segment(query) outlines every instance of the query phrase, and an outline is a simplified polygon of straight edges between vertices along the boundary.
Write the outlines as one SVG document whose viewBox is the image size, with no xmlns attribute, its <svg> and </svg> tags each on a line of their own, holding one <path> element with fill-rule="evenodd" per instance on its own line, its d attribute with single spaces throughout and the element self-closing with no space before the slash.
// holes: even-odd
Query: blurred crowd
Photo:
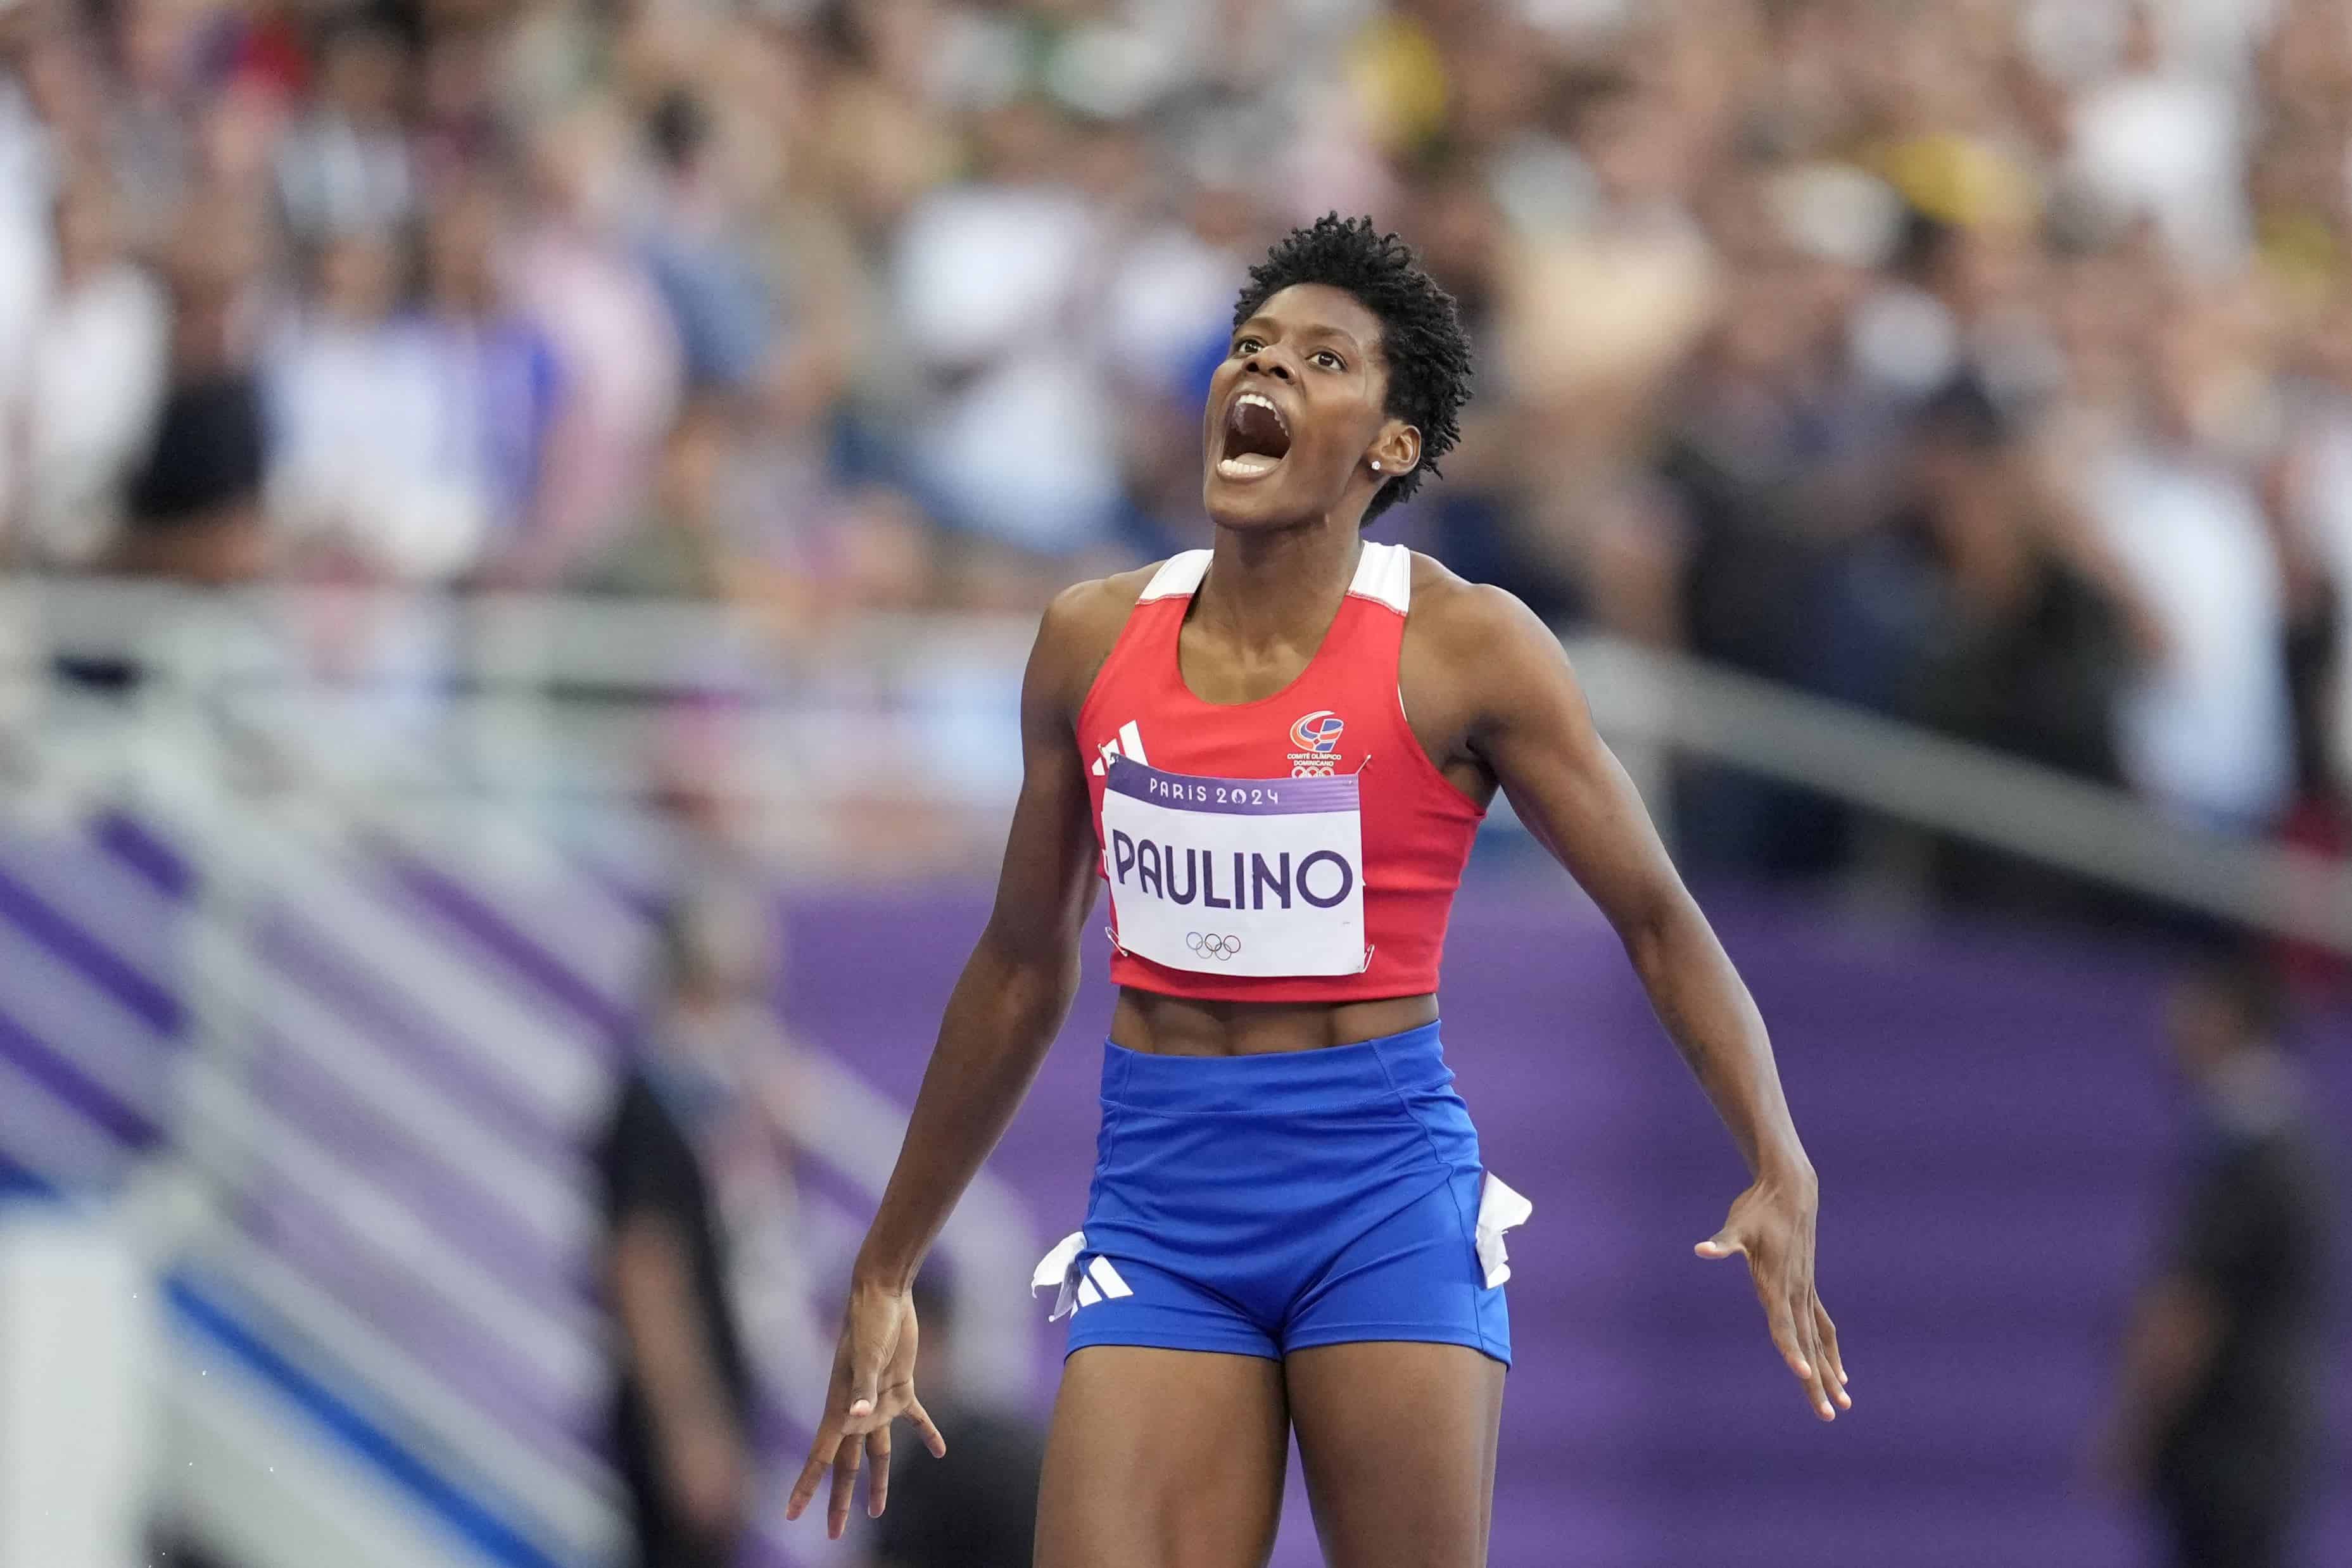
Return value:
<svg viewBox="0 0 2352 1568">
<path fill-rule="evenodd" d="M 39 569 L 595 590 L 729 599 L 792 632 L 861 609 L 1032 608 L 1065 581 L 1199 540 L 1199 404 L 1241 270 L 1283 226 L 1327 210 L 1368 211 L 1405 234 L 1465 308 L 1482 356 L 1479 395 L 1446 479 L 1382 528 L 1521 594 L 1549 616 L 1700 654 L 2131 788 L 2187 821 L 2340 847 L 2352 746 L 2351 623 L 2336 610 L 2352 578 L 2352 7 L 2319 0 L 7 0 L 0 28 L 0 558 Z M 1839 824 L 1729 783 L 1703 804 L 1699 851 L 1751 868 L 1806 868 L 1846 854 Z"/>
</svg>

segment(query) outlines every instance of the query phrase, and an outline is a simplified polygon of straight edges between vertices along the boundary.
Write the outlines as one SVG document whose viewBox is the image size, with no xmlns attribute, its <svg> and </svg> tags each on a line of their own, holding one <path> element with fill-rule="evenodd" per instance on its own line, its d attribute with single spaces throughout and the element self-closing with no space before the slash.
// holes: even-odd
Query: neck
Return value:
<svg viewBox="0 0 2352 1568">
<path fill-rule="evenodd" d="M 1319 522 L 1302 527 L 1270 531 L 1218 529 L 1212 563 L 1194 601 L 1194 616 L 1246 647 L 1318 638 L 1328 626 L 1351 579 L 1361 550 L 1360 530 Z"/>
<path fill-rule="evenodd" d="M 2264 1131 L 2283 1121 L 2294 1110 L 2295 1093 L 2294 1077 L 2288 1058 L 2275 1047 L 2265 1044 L 2243 1047 L 2208 1069 L 2202 1086 L 2208 1104 L 2224 1124 L 2248 1133 Z"/>
</svg>

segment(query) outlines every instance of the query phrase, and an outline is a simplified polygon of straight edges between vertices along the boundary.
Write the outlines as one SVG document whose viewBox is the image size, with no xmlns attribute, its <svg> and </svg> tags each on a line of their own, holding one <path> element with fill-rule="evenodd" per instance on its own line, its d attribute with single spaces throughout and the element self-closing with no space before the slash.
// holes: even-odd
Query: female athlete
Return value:
<svg viewBox="0 0 2352 1568">
<path fill-rule="evenodd" d="M 1327 1558 L 1344 1568 L 1469 1568 L 1484 1563 L 1508 1336 L 1500 1230 L 1526 1216 L 1526 1201 L 1489 1176 L 1439 1045 L 1438 964 L 1450 907 L 1475 830 L 1496 789 L 1613 921 L 1659 1016 L 1727 1123 L 1755 1177 L 1699 1256 L 1746 1258 L 1776 1345 L 1822 1420 L 1849 1405 L 1835 1332 L 1813 1287 L 1817 1182 L 1785 1105 L 1763 1022 L 1591 721 L 1559 642 L 1519 602 L 1401 548 L 1363 542 L 1360 524 L 1412 494 L 1456 439 L 1470 357 L 1452 301 L 1391 236 L 1332 216 L 1287 236 L 1249 276 L 1204 414 L 1204 499 L 1215 547 L 1065 591 L 1045 614 L 1024 683 L 1024 773 L 992 917 L 951 996 L 896 1169 L 857 1260 L 823 1426 L 787 1507 L 796 1519 L 831 1471 L 830 1533 L 844 1530 L 860 1463 L 869 1462 L 868 1512 L 885 1508 L 894 1419 L 945 1450 L 914 1389 L 918 1331 L 908 1288 L 930 1243 L 1019 1105 L 1073 1000 L 1081 931 L 1100 883 L 1109 889 L 1118 994 L 1106 1047 L 1098 1162 L 1083 1226 L 1040 1268 L 1072 1322 L 1038 1508 L 1038 1568 L 1247 1568 L 1269 1556 L 1294 1428 Z"/>
</svg>

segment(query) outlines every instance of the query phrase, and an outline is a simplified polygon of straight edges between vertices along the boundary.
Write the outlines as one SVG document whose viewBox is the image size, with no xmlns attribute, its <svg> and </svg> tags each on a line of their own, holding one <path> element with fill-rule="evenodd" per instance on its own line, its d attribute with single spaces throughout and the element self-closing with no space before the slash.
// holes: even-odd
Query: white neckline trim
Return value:
<svg viewBox="0 0 2352 1568">
<path fill-rule="evenodd" d="M 1210 549 L 1198 549 L 1181 552 L 1171 557 L 1162 564 L 1147 584 L 1139 598 L 1139 604 L 1169 597 L 1187 597 L 1196 591 L 1204 577 L 1213 555 Z"/>
<path fill-rule="evenodd" d="M 1367 542 L 1362 547 L 1358 566 L 1348 591 L 1350 595 L 1373 599 L 1402 615 L 1408 613 L 1412 554 L 1407 546 Z M 1174 554 L 1159 568 L 1139 596 L 1139 604 L 1171 597 L 1188 597 L 1198 590 L 1213 555 L 1210 549 L 1197 549 Z"/>
<path fill-rule="evenodd" d="M 1351 595 L 1373 599 L 1401 615 L 1408 613 L 1412 568 L 1412 552 L 1404 545 L 1366 542 L 1362 548 L 1360 563 L 1349 591 Z"/>
</svg>

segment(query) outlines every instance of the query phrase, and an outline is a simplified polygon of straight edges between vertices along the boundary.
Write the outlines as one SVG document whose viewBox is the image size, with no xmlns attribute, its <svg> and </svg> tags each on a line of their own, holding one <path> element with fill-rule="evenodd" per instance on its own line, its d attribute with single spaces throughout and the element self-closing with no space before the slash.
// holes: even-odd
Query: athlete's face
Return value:
<svg viewBox="0 0 2352 1568">
<path fill-rule="evenodd" d="M 1420 457 L 1419 431 L 1386 415 L 1387 375 L 1377 318 L 1351 295 L 1329 285 L 1301 284 L 1278 291 L 1233 333 L 1229 353 L 1213 375 L 1204 417 L 1204 505 L 1221 527 L 1276 528 L 1341 517 L 1352 525 L 1381 484 L 1410 469 Z"/>
</svg>

